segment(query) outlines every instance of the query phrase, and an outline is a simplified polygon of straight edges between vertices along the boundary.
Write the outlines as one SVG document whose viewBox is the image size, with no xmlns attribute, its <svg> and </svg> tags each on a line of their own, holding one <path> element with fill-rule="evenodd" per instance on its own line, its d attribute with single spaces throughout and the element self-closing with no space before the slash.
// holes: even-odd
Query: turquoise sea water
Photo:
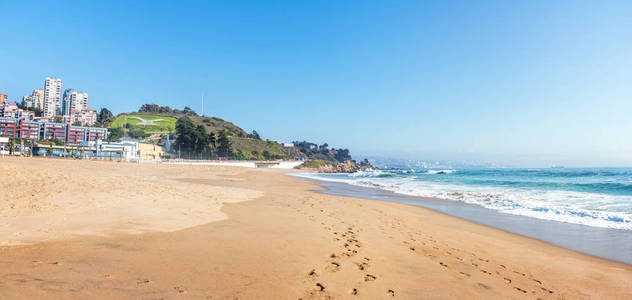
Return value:
<svg viewBox="0 0 632 300">
<path fill-rule="evenodd" d="M 547 168 L 543 169 L 458 169 L 376 170 L 347 174 L 321 174 L 305 173 L 300 176 L 316 179 L 348 183 L 354 185 L 379 188 L 401 194 L 445 199 L 479 205 L 505 213 L 527 216 L 537 218 L 592 226 L 632 230 L 632 168 Z"/>
</svg>

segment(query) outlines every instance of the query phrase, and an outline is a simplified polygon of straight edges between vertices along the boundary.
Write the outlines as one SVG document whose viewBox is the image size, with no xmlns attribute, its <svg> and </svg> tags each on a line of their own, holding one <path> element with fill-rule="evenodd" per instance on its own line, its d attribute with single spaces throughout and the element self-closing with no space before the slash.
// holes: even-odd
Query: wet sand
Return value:
<svg viewBox="0 0 632 300">
<path fill-rule="evenodd" d="M 25 180 L 13 185 L 1 184 L 0 211 L 4 228 L 18 229 L 24 239 L 2 233 L 0 239 L 14 244 L 0 247 L 0 298 L 97 299 L 127 298 L 134 299 L 371 299 L 389 298 L 410 299 L 476 299 L 480 298 L 535 299 L 631 299 L 632 266 L 573 252 L 556 246 L 410 205 L 321 194 L 310 191 L 319 188 L 318 184 L 284 175 L 288 171 L 204 166 L 175 166 L 12 158 L 0 161 L 0 173 L 7 177 L 17 170 L 26 178 L 36 172 L 43 179 L 62 172 L 67 178 L 62 182 L 49 182 L 48 189 L 38 189 L 38 180 Z M 65 215 L 64 221 L 80 217 L 76 206 L 101 219 L 85 218 L 71 227 L 87 222 L 87 230 L 66 232 L 62 220 L 52 236 L 44 237 L 29 223 L 15 223 L 13 218 L 21 218 L 32 208 L 31 217 L 38 218 L 37 206 L 48 207 L 44 213 Z M 112 200 L 114 209 L 89 196 L 104 182 L 111 184 L 102 192 L 128 196 Z M 189 225 L 180 216 L 187 205 L 198 205 L 194 224 Z M 162 199 L 159 210 L 152 209 L 153 201 L 135 201 L 149 195 Z M 157 184 L 134 181 L 155 177 Z M 79 184 L 71 189 L 63 184 L 66 180 Z M 166 218 L 172 226 L 161 226 L 160 218 Z M 134 223 L 135 219 L 143 220 L 141 225 Z M 218 208 L 225 217 L 216 214 Z"/>
<path fill-rule="evenodd" d="M 575 251 L 632 265 L 632 231 L 619 229 L 597 227 L 539 219 L 523 216 L 504 213 L 477 205 L 434 198 L 408 196 L 374 188 L 355 186 L 344 183 L 317 181 L 322 186 L 327 189 L 318 191 L 327 194 L 408 204 L 427 208 L 453 216 L 521 235 L 537 239 Z"/>
</svg>

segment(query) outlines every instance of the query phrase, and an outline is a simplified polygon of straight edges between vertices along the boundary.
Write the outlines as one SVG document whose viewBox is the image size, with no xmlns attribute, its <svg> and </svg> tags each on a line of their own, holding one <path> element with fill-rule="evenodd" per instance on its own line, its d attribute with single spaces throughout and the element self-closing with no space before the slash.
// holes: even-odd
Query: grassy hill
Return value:
<svg viewBox="0 0 632 300">
<path fill-rule="evenodd" d="M 230 136 L 245 137 L 248 135 L 243 129 L 232 123 L 219 118 L 187 114 L 179 112 L 163 113 L 155 113 L 137 112 L 139 113 L 122 114 L 118 116 L 112 124 L 112 128 L 121 115 L 133 116 L 137 116 L 146 119 L 151 118 L 169 118 L 174 119 L 173 128 L 169 133 L 175 133 L 175 123 L 178 118 L 185 116 L 189 117 L 195 125 L 203 125 L 208 132 L 218 132 L 224 129 Z"/>
<path fill-rule="evenodd" d="M 175 140 L 175 127 L 178 118 L 186 116 L 192 120 L 195 125 L 203 125 L 208 133 L 213 132 L 217 134 L 222 130 L 226 131 L 232 146 L 233 152 L 242 159 L 259 160 L 285 158 L 289 158 L 286 148 L 283 145 L 273 141 L 262 140 L 251 138 L 245 130 L 232 123 L 219 118 L 202 116 L 191 114 L 186 114 L 179 111 L 177 112 L 155 113 L 144 112 L 130 113 L 124 113 L 117 116 L 110 124 L 109 128 L 119 128 L 124 132 L 125 136 L 131 136 L 152 143 L 157 143 L 168 133 L 172 135 L 172 140 Z M 291 157 L 296 156 L 292 152 Z"/>
<path fill-rule="evenodd" d="M 286 149 L 279 143 L 272 141 L 268 141 L 249 138 L 242 138 L 231 136 L 229 139 L 235 152 L 239 150 L 245 159 L 254 160 L 266 160 L 282 158 L 288 158 Z"/>
<path fill-rule="evenodd" d="M 125 131 L 130 125 L 147 133 L 174 133 L 175 131 L 176 118 L 168 116 L 160 116 L 137 114 L 122 114 L 117 116 L 110 125 L 110 128 L 123 128 Z"/>
</svg>

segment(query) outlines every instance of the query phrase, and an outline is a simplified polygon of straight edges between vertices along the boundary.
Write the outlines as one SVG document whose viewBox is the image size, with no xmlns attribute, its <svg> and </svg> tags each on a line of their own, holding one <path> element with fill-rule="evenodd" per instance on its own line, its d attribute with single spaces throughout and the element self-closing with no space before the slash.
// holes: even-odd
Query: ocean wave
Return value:
<svg viewBox="0 0 632 300">
<path fill-rule="evenodd" d="M 580 224 L 589 226 L 632 230 L 632 196 L 622 196 L 599 193 L 580 192 L 565 190 L 549 190 L 494 186 L 481 186 L 420 181 L 418 176 L 401 176 L 379 177 L 387 173 L 376 172 L 359 175 L 344 175 L 315 174 L 309 175 L 312 179 L 338 182 L 367 187 L 378 188 L 405 195 L 437 198 L 456 201 L 478 205 L 504 213 L 569 223 Z M 610 182 L 602 184 L 614 184 Z"/>
</svg>

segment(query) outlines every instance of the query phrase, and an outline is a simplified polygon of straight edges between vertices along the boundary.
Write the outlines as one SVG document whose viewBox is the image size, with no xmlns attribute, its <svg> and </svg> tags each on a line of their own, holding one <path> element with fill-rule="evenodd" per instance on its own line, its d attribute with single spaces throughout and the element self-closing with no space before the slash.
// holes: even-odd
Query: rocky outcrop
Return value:
<svg viewBox="0 0 632 300">
<path fill-rule="evenodd" d="M 351 173 L 364 170 L 373 166 L 367 165 L 360 165 L 350 160 L 346 161 L 341 163 L 335 164 L 329 164 L 322 166 L 318 167 L 317 171 L 321 173 Z"/>
</svg>

